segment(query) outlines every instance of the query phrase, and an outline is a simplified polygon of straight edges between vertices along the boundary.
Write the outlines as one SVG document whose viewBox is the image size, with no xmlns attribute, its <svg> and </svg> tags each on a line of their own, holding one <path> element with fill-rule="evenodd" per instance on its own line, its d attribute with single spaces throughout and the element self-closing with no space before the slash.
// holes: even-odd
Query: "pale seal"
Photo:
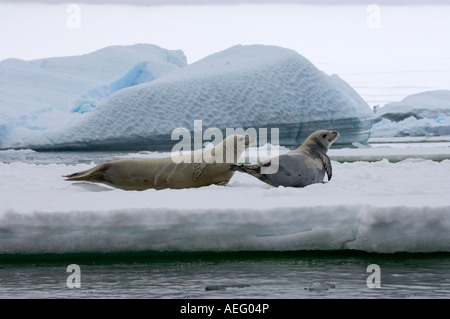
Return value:
<svg viewBox="0 0 450 319">
<path fill-rule="evenodd" d="M 311 134 L 298 148 L 280 156 L 252 165 L 231 165 L 230 170 L 243 172 L 251 175 L 266 183 L 276 187 L 280 186 L 291 187 L 304 187 L 312 183 L 323 183 L 325 172 L 330 180 L 332 176 L 332 168 L 330 160 L 326 153 L 333 142 L 339 137 L 339 133 L 335 131 L 320 130 Z M 265 174 L 261 168 L 271 166 L 273 160 L 278 160 L 278 170 L 271 174 Z"/>
<path fill-rule="evenodd" d="M 88 170 L 65 176 L 67 181 L 82 181 L 106 184 L 124 190 L 137 190 L 175 188 L 173 189 L 193 188 L 215 184 L 220 185 L 226 185 L 234 174 L 229 168 L 232 163 L 236 164 L 242 154 L 254 139 L 249 136 L 235 134 L 227 137 L 212 149 L 181 155 L 175 155 L 170 157 L 149 159 L 130 159 L 107 162 L 98 165 Z"/>
</svg>

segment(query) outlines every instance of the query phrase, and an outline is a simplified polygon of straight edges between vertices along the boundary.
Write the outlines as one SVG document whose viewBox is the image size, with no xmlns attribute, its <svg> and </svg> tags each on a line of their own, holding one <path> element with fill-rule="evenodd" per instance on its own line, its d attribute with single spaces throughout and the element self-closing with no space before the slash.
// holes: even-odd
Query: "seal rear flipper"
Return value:
<svg viewBox="0 0 450 319">
<path fill-rule="evenodd" d="M 100 182 L 105 182 L 105 173 L 107 169 L 107 165 L 102 164 L 90 169 L 85 171 L 79 172 L 73 174 L 62 176 L 66 178 L 66 181 L 79 181 Z"/>
<path fill-rule="evenodd" d="M 250 165 L 231 165 L 229 171 L 239 171 L 253 176 L 261 180 L 266 180 L 267 178 L 266 174 L 261 173 L 261 167 L 270 166 L 270 161 L 266 163 L 261 163 Z"/>
<path fill-rule="evenodd" d="M 245 172 L 242 170 L 242 166 L 244 165 L 231 164 L 229 170 L 230 171 L 238 171 Z"/>
<path fill-rule="evenodd" d="M 251 174 L 252 176 L 255 172 L 259 173 L 260 171 L 260 166 L 257 164 L 255 165 L 231 164 L 229 170 L 230 171 L 239 171 L 245 173 Z"/>
</svg>

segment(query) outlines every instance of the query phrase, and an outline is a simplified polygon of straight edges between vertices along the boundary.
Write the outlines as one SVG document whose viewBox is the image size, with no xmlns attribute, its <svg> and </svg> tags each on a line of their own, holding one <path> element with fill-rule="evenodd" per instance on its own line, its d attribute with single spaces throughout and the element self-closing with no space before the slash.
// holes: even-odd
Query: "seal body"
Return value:
<svg viewBox="0 0 450 319">
<path fill-rule="evenodd" d="M 229 136 L 212 149 L 189 154 L 153 159 L 130 159 L 114 161 L 100 164 L 86 171 L 80 172 L 65 176 L 67 181 L 80 181 L 101 183 L 125 190 L 137 190 L 175 188 L 174 189 L 201 187 L 214 184 L 219 185 L 226 185 L 235 172 L 229 170 L 232 163 L 236 164 L 243 152 L 249 145 L 252 140 L 250 136 L 239 135 L 235 134 Z M 228 161 L 231 157 L 232 162 Z M 232 151 L 232 157 L 229 156 Z"/>
<path fill-rule="evenodd" d="M 272 159 L 252 165 L 231 165 L 230 170 L 243 172 L 251 175 L 266 183 L 276 187 L 280 186 L 293 187 L 303 187 L 315 183 L 322 183 L 326 172 L 329 181 L 332 176 L 332 169 L 330 159 L 326 154 L 330 146 L 339 136 L 338 131 L 331 131 L 321 130 L 313 133 L 307 138 L 303 144 L 296 149 Z M 264 173 L 264 168 L 272 165 L 274 161 L 278 161 L 278 170 L 273 173 Z"/>
</svg>

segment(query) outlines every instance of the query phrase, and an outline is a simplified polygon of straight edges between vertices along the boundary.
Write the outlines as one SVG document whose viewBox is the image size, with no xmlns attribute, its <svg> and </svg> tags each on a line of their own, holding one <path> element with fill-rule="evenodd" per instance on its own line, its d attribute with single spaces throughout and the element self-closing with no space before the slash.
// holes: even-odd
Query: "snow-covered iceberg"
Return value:
<svg viewBox="0 0 450 319">
<path fill-rule="evenodd" d="M 437 136 L 450 135 L 450 117 L 442 113 L 435 118 L 428 118 L 418 119 L 413 116 L 411 116 L 401 121 L 397 122 L 392 121 L 385 118 L 373 125 L 371 136 L 374 137 L 394 137 L 417 136 Z"/>
<path fill-rule="evenodd" d="M 330 76 L 319 70 L 306 59 L 294 51 L 278 47 L 258 45 L 244 46 L 239 45 L 207 57 L 197 62 L 163 75 L 152 81 L 119 90 L 92 107 L 88 103 L 75 110 L 84 114 L 66 122 L 57 129 L 35 131 L 27 135 L 23 132 L 13 131 L 3 139 L 0 148 L 66 149 L 169 149 L 176 143 L 170 138 L 173 130 L 180 127 L 193 131 L 194 121 L 201 120 L 204 128 L 219 128 L 225 132 L 225 128 L 278 128 L 282 145 L 297 146 L 312 132 L 318 129 L 334 129 L 342 133 L 338 143 L 366 142 L 369 137 L 373 113 L 365 101 L 346 83 L 335 75 Z M 113 90 L 114 86 L 102 87 L 88 93 L 91 98 Z"/>
<path fill-rule="evenodd" d="M 154 45 L 146 44 L 138 44 L 131 46 L 111 46 L 88 54 L 77 56 L 52 58 L 27 61 L 16 59 L 8 59 L 0 62 L 0 145 L 6 143 L 5 139 L 10 140 L 11 145 L 17 143 L 13 140 L 21 136 L 25 137 L 60 126 L 77 117 L 76 112 L 85 112 L 96 106 L 100 100 L 123 88 L 150 81 L 164 74 L 187 65 L 186 58 L 183 52 L 167 50 Z M 9 138 L 6 137 L 13 132 L 17 133 Z M 26 138 L 23 143 L 28 143 Z"/>
<path fill-rule="evenodd" d="M 437 118 L 441 113 L 450 117 L 450 90 L 435 90 L 431 91 L 427 91 L 407 96 L 402 101 L 389 103 L 377 110 L 374 122 L 384 118 L 393 121 L 398 122 L 412 116 L 417 119 L 430 118 Z"/>
<path fill-rule="evenodd" d="M 376 137 L 392 137 L 415 136 L 431 136 L 450 135 L 450 90 L 435 90 L 433 91 L 428 91 L 408 96 L 401 101 L 387 104 L 376 111 L 374 119 L 375 124 L 372 126 L 371 136 Z"/>
<path fill-rule="evenodd" d="M 77 112 L 84 113 L 90 111 L 97 106 L 98 103 L 105 98 L 122 89 L 144 83 L 150 82 L 163 75 L 179 68 L 179 66 L 171 63 L 159 61 L 144 61 L 138 63 L 129 70 L 124 76 L 109 84 L 97 86 L 81 96 L 81 98 L 72 109 L 72 112 Z"/>
</svg>

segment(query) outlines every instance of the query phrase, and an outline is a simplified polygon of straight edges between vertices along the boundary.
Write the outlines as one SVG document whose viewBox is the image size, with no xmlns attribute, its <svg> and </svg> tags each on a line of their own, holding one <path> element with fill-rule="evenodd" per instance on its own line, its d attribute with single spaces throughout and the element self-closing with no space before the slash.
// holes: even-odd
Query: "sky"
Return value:
<svg viewBox="0 0 450 319">
<path fill-rule="evenodd" d="M 311 25 L 312 21 L 297 6 L 295 11 L 287 12 L 278 5 L 275 10 L 267 10 L 266 6 L 245 5 L 239 6 L 170 6 L 137 8 L 133 6 L 77 4 L 73 6 L 68 4 L 48 5 L 6 3 L 0 11 L 0 38 L 2 49 L 0 53 L 0 61 L 10 57 L 28 60 L 47 57 L 73 55 L 88 53 L 109 45 L 128 45 L 142 42 L 155 44 L 168 49 L 182 49 L 188 56 L 189 62 L 193 62 L 207 55 L 227 48 L 235 44 L 254 43 L 281 45 L 288 46 L 305 35 L 304 30 L 297 37 L 294 30 Z M 316 18 L 323 28 L 328 23 L 336 23 L 323 16 Z M 364 26 L 365 12 L 362 12 L 361 21 Z M 329 15 L 333 13 L 323 13 Z"/>
<path fill-rule="evenodd" d="M 332 0 L 80 0 L 71 2 L 75 3 L 108 4 L 123 4 L 146 5 L 198 5 L 221 4 L 245 4 L 284 3 L 309 4 L 325 4 L 329 5 L 358 4 L 366 5 L 374 3 L 381 5 L 418 5 L 441 4 L 450 4 L 450 0 L 379 0 L 375 1 L 365 0 L 338 0 L 340 1 Z M 36 1 L 26 0 L 0 0 L 0 2 L 21 3 L 51 3 L 55 4 L 68 3 L 70 2 L 66 0 L 40 0 Z"/>
<path fill-rule="evenodd" d="M 346 6 L 321 6 L 317 7 L 286 4 L 223 6 L 173 6 L 141 7 L 117 5 L 65 4 L 53 5 L 15 3 L 0 3 L 0 61 L 9 58 L 17 58 L 26 60 L 58 56 L 85 54 L 109 45 L 128 45 L 138 43 L 152 43 L 168 49 L 180 49 L 185 52 L 190 63 L 236 44 L 271 44 L 291 48 L 317 63 L 325 63 L 324 59 L 337 59 L 355 62 L 367 57 L 372 61 L 365 66 L 376 64 L 376 59 L 372 59 L 373 53 L 381 57 L 387 52 L 401 56 L 406 52 L 417 54 L 417 50 L 426 54 L 446 56 L 445 40 L 448 28 L 448 10 L 413 7 L 406 8 L 385 6 L 371 7 L 367 5 L 355 6 L 350 9 Z"/>
<path fill-rule="evenodd" d="M 96 5 L 80 2 L 54 4 L 7 2 L 0 0 L 0 62 L 9 58 L 27 60 L 86 54 L 110 45 L 132 45 L 138 43 L 148 43 L 172 50 L 183 50 L 189 63 L 193 63 L 205 57 L 238 44 L 257 44 L 274 45 L 294 50 L 302 55 L 327 74 L 337 74 L 354 87 L 367 100 L 374 104 L 398 100 L 409 94 L 432 89 L 449 89 L 450 77 L 450 43 L 447 38 L 450 27 L 450 6 L 396 6 L 379 4 L 375 5 L 327 6 L 300 5 L 296 3 L 270 3 L 262 4 L 242 3 L 238 5 L 208 5 L 214 0 L 202 5 L 168 5 L 180 0 L 171 0 L 163 6 L 141 6 L 113 4 Z M 423 4 L 423 1 L 411 0 L 407 3 Z M 378 97 L 380 90 L 386 98 L 380 101 Z M 187 0 L 191 3 L 207 2 L 200 0 Z M 146 3 L 157 4 L 159 0 L 152 0 Z"/>
</svg>

